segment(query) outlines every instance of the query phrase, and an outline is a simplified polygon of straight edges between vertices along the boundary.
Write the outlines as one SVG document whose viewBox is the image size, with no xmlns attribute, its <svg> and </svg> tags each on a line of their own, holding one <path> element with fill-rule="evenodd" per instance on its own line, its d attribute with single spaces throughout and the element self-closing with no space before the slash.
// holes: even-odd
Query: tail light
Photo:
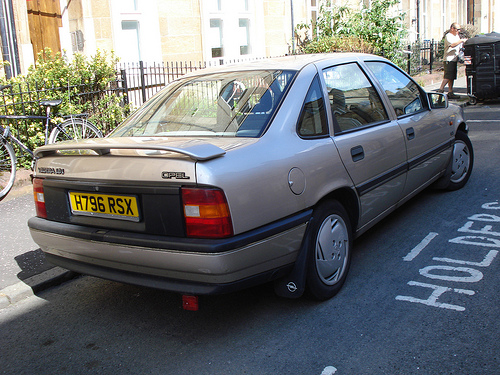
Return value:
<svg viewBox="0 0 500 375">
<path fill-rule="evenodd" d="M 470 56 L 464 56 L 464 64 L 467 65 L 472 65 L 472 57 Z"/>
<path fill-rule="evenodd" d="M 34 197 L 36 212 L 36 216 L 43 218 L 47 218 L 47 214 L 46 209 L 44 192 L 43 183 L 43 179 L 38 178 L 34 178 L 33 181 L 33 187 Z"/>
<path fill-rule="evenodd" d="M 187 237 L 196 238 L 225 238 L 233 235 L 233 231 L 232 222 L 226 198 L 222 190 L 217 189 L 193 188 L 182 188 L 182 196 L 184 211 Z"/>
</svg>

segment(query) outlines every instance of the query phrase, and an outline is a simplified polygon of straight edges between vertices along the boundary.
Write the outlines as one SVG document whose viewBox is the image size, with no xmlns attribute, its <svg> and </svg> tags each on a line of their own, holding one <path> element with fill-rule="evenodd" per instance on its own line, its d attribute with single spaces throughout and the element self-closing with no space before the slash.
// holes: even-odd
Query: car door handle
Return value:
<svg viewBox="0 0 500 375">
<path fill-rule="evenodd" d="M 415 137 L 415 132 L 413 128 L 411 127 L 409 128 L 407 128 L 406 131 L 407 139 L 410 140 L 414 139 Z"/>
<path fill-rule="evenodd" d="M 355 162 L 359 161 L 363 159 L 364 159 L 364 151 L 363 147 L 359 145 L 350 149 L 352 160 Z"/>
</svg>

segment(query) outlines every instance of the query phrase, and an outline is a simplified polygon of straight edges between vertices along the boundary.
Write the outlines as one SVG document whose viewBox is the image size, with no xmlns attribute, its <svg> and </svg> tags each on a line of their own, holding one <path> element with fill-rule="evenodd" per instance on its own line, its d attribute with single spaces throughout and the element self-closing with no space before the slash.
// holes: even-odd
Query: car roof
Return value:
<svg viewBox="0 0 500 375">
<path fill-rule="evenodd" d="M 314 63 L 318 63 L 329 59 L 333 63 L 347 61 L 356 61 L 368 59 L 377 59 L 386 60 L 379 56 L 364 53 L 344 52 L 337 53 L 314 54 L 294 55 L 272 58 L 267 58 L 241 63 L 241 62 L 223 65 L 199 70 L 195 72 L 191 73 L 186 76 L 239 71 L 252 70 L 287 70 L 298 71 L 302 69 L 307 65 Z"/>
</svg>

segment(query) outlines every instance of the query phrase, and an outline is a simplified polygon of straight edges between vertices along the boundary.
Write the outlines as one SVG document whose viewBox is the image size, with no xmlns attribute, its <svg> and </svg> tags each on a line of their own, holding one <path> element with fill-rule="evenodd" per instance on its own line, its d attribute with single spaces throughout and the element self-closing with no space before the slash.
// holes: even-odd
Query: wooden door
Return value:
<svg viewBox="0 0 500 375">
<path fill-rule="evenodd" d="M 30 32 L 30 37 L 35 58 L 36 58 L 38 53 L 48 47 L 54 52 L 61 52 L 59 33 L 59 29 L 62 25 L 62 18 L 60 9 L 59 0 L 27 0 L 27 6 L 28 20 Z"/>
</svg>

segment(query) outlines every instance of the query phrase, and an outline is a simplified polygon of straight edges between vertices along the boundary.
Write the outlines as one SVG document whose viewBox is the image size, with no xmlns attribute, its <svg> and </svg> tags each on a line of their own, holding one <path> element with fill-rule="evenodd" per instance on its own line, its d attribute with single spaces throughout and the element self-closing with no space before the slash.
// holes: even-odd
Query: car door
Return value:
<svg viewBox="0 0 500 375">
<path fill-rule="evenodd" d="M 361 214 L 359 224 L 360 229 L 394 206 L 400 199 L 405 184 L 406 174 L 406 153 L 404 137 L 400 127 L 396 121 L 391 121 L 379 95 L 369 79 L 358 64 L 354 62 L 323 68 L 323 77 L 328 93 L 335 132 L 333 139 L 343 162 L 354 184 L 360 198 Z"/>
<path fill-rule="evenodd" d="M 382 61 L 367 62 L 368 66 L 382 86 L 391 103 L 405 138 L 408 162 L 408 176 L 403 196 L 411 195 L 425 186 L 437 175 L 442 172 L 448 162 L 454 134 L 450 124 L 449 118 L 443 115 L 444 109 L 430 110 L 425 92 L 403 72 L 394 66 Z"/>
</svg>

